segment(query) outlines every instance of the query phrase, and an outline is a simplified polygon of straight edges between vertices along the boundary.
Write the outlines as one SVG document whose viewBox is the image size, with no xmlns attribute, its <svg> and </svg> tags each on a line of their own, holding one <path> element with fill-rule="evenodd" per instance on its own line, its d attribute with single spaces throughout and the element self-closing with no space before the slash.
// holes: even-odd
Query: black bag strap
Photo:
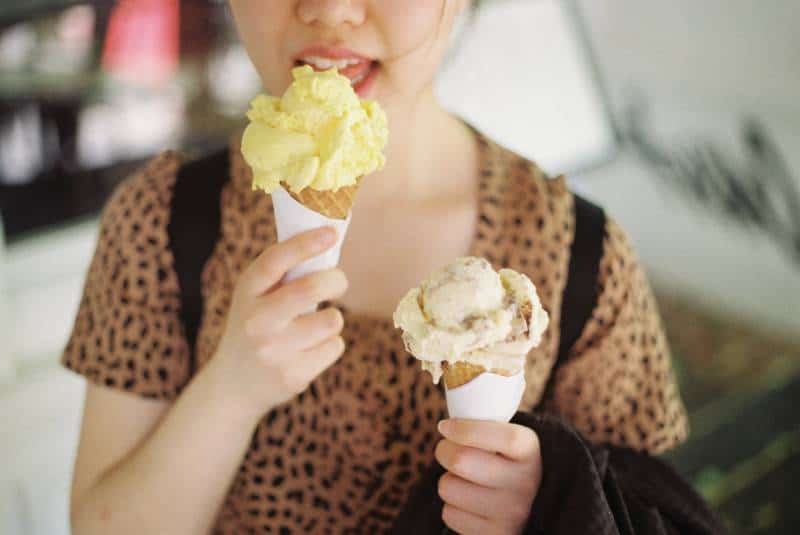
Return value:
<svg viewBox="0 0 800 535">
<path fill-rule="evenodd" d="M 543 399 L 548 400 L 553 385 L 553 381 L 557 371 L 567 358 L 570 351 L 579 338 L 597 303 L 599 267 L 602 258 L 606 231 L 606 215 L 603 209 L 578 195 L 574 195 L 575 228 L 573 241 L 571 245 L 567 279 L 562 296 L 560 338 L 556 361 L 549 376 Z"/>
<path fill-rule="evenodd" d="M 222 188 L 229 177 L 229 149 L 224 148 L 201 158 L 183 164 L 177 174 L 171 202 L 171 216 L 167 228 L 169 243 L 174 259 L 174 268 L 177 275 L 180 289 L 180 313 L 191 357 L 192 371 L 195 363 L 195 346 L 203 309 L 202 286 L 202 272 L 220 236 L 221 222 L 221 207 L 220 196 Z"/>
</svg>

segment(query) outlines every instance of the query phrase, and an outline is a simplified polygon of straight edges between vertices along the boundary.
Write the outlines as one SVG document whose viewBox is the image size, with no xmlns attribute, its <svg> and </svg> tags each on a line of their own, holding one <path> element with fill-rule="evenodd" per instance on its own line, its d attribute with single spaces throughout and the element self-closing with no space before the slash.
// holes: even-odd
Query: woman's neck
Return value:
<svg viewBox="0 0 800 535">
<path fill-rule="evenodd" d="M 413 201 L 429 199 L 453 190 L 456 182 L 471 177 L 457 176 L 449 172 L 455 162 L 468 158 L 472 162 L 476 153 L 474 136 L 463 122 L 442 108 L 431 89 L 419 99 L 411 109 L 395 109 L 387 107 L 390 132 L 388 144 L 385 150 L 386 164 L 382 170 L 372 174 L 363 182 L 358 195 L 358 203 L 364 206 L 375 206 L 402 200 Z"/>
</svg>

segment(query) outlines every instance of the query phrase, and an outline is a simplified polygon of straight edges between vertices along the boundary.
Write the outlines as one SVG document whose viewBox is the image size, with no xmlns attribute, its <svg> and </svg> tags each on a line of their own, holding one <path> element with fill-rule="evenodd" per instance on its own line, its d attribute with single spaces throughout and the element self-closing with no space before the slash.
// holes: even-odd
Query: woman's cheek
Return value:
<svg viewBox="0 0 800 535">
<path fill-rule="evenodd" d="M 410 0 L 406 2 L 381 2 L 375 13 L 376 20 L 385 43 L 386 56 L 382 58 L 384 63 L 387 89 L 390 94 L 416 94 L 430 85 L 437 72 L 445 50 L 449 41 L 449 30 L 454 12 L 443 10 L 445 0 L 434 1 L 426 0 Z"/>
<path fill-rule="evenodd" d="M 379 27 L 385 41 L 387 56 L 384 60 L 388 62 L 404 59 L 422 52 L 430 52 L 431 48 L 437 41 L 448 39 L 443 30 L 447 22 L 442 18 L 448 15 L 443 9 L 445 0 L 407 0 L 402 2 L 375 2 L 374 21 Z"/>
<path fill-rule="evenodd" d="M 277 0 L 273 2 L 264 2 L 260 0 L 230 0 L 230 5 L 239 37 L 259 75 L 266 90 L 273 94 L 281 94 L 290 83 L 290 66 L 288 61 L 286 37 L 294 33 L 291 6 L 292 2 L 285 0 Z"/>
</svg>

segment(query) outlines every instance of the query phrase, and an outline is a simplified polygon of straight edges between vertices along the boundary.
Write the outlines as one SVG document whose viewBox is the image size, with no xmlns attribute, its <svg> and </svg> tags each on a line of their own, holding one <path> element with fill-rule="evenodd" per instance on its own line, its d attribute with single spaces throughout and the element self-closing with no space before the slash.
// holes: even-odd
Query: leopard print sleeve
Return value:
<svg viewBox="0 0 800 535">
<path fill-rule="evenodd" d="M 555 377 L 551 408 L 568 419 L 590 440 L 654 453 L 660 453 L 684 441 L 688 434 L 687 419 L 672 370 L 670 353 L 657 308 L 650 286 L 624 232 L 614 220 L 608 219 L 600 268 L 597 305 L 579 338 Z"/>
<path fill-rule="evenodd" d="M 171 194 L 180 160 L 176 153 L 168 152 L 157 157 L 117 188 L 103 210 L 96 249 L 89 270 L 72 332 L 62 357 L 62 364 L 96 384 L 156 399 L 174 399 L 189 378 L 190 351 L 183 336 L 179 315 L 180 295 L 167 235 Z"/>
</svg>

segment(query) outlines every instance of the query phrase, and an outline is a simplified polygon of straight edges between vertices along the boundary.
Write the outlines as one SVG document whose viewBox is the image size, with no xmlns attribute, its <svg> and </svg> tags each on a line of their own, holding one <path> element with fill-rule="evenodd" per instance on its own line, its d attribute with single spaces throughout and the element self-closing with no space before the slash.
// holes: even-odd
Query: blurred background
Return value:
<svg viewBox="0 0 800 535">
<path fill-rule="evenodd" d="M 628 231 L 655 286 L 693 426 L 691 441 L 668 456 L 727 520 L 734 534 L 795 533 L 800 519 L 800 499 L 789 487 L 800 469 L 800 313 L 800 55 L 798 0 L 673 0 L 665 3 L 630 0 L 485 0 L 474 18 L 463 20 L 437 85 L 444 102 L 497 140 L 536 161 L 550 174 L 567 173 L 573 188 L 603 204 Z M 259 82 L 237 40 L 223 1 L 133 0 L 111 1 L 19 0 L 0 3 L 0 453 L 0 533 L 12 535 L 66 535 L 68 486 L 78 431 L 84 381 L 56 365 L 77 308 L 84 276 L 94 248 L 99 210 L 117 183 L 148 158 L 168 147 L 196 154 L 222 145 L 238 127 Z"/>
</svg>

